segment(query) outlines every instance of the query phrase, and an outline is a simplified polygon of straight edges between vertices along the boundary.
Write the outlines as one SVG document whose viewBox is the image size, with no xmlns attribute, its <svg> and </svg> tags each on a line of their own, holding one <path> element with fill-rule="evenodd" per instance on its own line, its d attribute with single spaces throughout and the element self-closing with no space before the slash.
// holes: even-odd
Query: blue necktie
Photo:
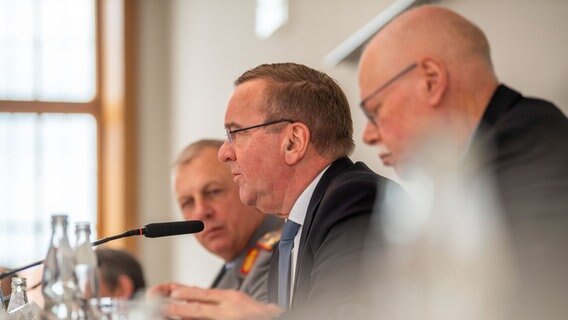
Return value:
<svg viewBox="0 0 568 320">
<path fill-rule="evenodd" d="M 289 309 L 290 303 L 289 304 L 291 281 L 291 255 L 294 244 L 294 239 L 299 229 L 300 225 L 290 220 L 287 220 L 284 225 L 279 245 L 279 261 L 278 284 L 278 305 L 285 310 Z"/>
</svg>

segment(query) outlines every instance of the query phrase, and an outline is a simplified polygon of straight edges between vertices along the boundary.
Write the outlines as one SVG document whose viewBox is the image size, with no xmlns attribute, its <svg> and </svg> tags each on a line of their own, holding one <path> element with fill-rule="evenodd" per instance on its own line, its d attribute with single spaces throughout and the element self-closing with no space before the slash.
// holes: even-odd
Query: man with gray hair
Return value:
<svg viewBox="0 0 568 320">
<path fill-rule="evenodd" d="M 200 140 L 185 147 L 180 153 L 173 167 L 173 186 L 177 202 L 184 218 L 188 220 L 202 220 L 205 225 L 205 230 L 195 235 L 199 243 L 212 253 L 226 261 L 212 283 L 211 288 L 240 290 L 258 301 L 267 301 L 267 276 L 274 245 L 278 243 L 282 220 L 273 216 L 266 216 L 254 208 L 244 205 L 239 198 L 237 185 L 233 182 L 229 167 L 217 160 L 217 154 L 224 141 L 218 140 Z M 151 289 L 160 291 L 170 286 L 170 284 L 164 284 Z"/>
</svg>

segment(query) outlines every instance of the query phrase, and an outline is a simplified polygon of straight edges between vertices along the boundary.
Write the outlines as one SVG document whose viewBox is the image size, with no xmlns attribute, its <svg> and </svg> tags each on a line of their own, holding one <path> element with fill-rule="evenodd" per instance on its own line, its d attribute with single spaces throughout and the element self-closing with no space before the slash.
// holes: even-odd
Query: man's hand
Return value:
<svg viewBox="0 0 568 320">
<path fill-rule="evenodd" d="M 267 304 L 256 301 L 247 295 L 241 292 L 233 290 L 211 289 L 204 289 L 176 284 L 166 284 L 153 287 L 149 291 L 150 296 L 157 294 L 174 299 L 165 307 L 165 314 L 170 317 L 186 319 L 246 320 L 270 320 L 280 315 L 284 310 L 273 304 Z"/>
<path fill-rule="evenodd" d="M 183 285 L 175 283 L 166 283 L 162 284 L 156 285 L 148 289 L 146 292 L 147 297 L 151 298 L 162 297 L 169 297 L 171 293 L 174 288 L 183 287 Z"/>
</svg>

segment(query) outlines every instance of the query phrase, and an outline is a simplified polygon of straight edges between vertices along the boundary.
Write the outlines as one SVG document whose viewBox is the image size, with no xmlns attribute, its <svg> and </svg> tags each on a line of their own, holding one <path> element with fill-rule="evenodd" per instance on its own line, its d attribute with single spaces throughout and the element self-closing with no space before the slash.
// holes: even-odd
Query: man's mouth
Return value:
<svg viewBox="0 0 568 320">
<path fill-rule="evenodd" d="M 392 154 L 390 153 L 381 153 L 380 155 L 379 153 L 379 158 L 380 158 L 384 165 L 388 166 L 392 166 Z"/>
<path fill-rule="evenodd" d="M 210 228 L 206 231 L 207 236 L 213 236 L 218 233 L 222 231 L 224 227 L 218 226 Z"/>
</svg>

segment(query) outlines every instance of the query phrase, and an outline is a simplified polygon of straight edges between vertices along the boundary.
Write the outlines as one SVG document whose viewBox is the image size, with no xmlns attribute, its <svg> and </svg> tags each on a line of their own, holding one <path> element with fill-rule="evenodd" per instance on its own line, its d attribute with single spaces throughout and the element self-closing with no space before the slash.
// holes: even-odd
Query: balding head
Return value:
<svg viewBox="0 0 568 320">
<path fill-rule="evenodd" d="M 384 32 L 385 37 L 391 36 L 391 42 L 393 40 L 401 44 L 401 49 L 413 49 L 412 54 L 429 54 L 440 55 L 449 58 L 463 57 L 464 55 L 490 61 L 489 44 L 483 32 L 475 25 L 460 15 L 454 12 L 444 8 L 435 6 L 422 6 L 406 12 L 402 14 L 390 24 L 385 27 Z M 404 39 L 402 42 L 395 39 Z"/>
<path fill-rule="evenodd" d="M 444 62 L 450 70 L 466 68 L 474 63 L 477 68 L 484 66 L 484 72 L 493 73 L 489 44 L 483 32 L 475 25 L 457 13 L 441 7 L 427 5 L 418 7 L 403 13 L 386 26 L 372 39 L 363 55 L 361 67 L 364 68 L 364 63 L 374 60 L 401 68 L 403 64 L 413 61 L 419 61 L 424 57 L 434 57 Z"/>
<path fill-rule="evenodd" d="M 388 151 L 380 151 L 384 164 L 396 166 L 412 157 L 411 153 L 427 139 L 435 135 L 444 138 L 455 148 L 464 147 L 481 118 L 489 100 L 498 85 L 492 66 L 488 41 L 482 31 L 475 25 L 458 14 L 447 9 L 435 6 L 421 6 L 405 12 L 386 25 L 371 41 L 363 53 L 359 69 L 360 92 L 367 113 L 374 116 L 376 125 L 368 124 L 364 134 L 365 143 L 383 145 Z M 397 80 L 377 92 L 379 88 L 393 78 Z M 402 70 L 410 70 L 397 77 Z"/>
</svg>

